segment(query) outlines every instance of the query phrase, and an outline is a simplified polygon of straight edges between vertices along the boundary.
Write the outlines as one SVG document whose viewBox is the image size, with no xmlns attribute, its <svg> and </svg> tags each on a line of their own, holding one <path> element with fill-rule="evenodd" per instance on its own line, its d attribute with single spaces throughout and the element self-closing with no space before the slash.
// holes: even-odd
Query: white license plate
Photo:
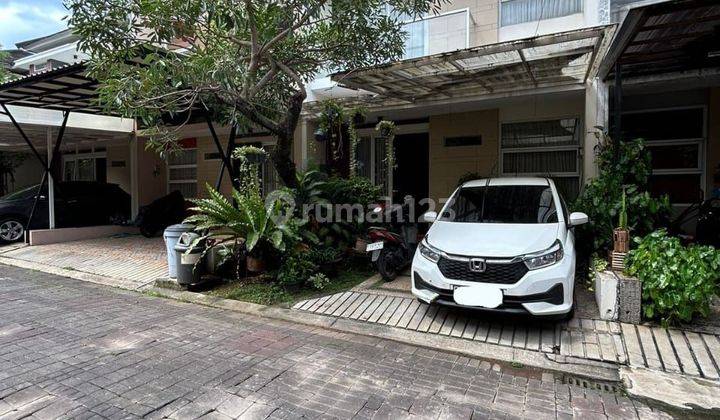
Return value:
<svg viewBox="0 0 720 420">
<path fill-rule="evenodd" d="M 462 287 L 457 287 L 454 291 L 454 299 L 456 303 L 465 306 L 469 306 L 489 308 L 496 308 L 502 304 L 503 298 L 502 290 L 495 286 L 489 285 L 479 284 L 477 285 Z"/>
<path fill-rule="evenodd" d="M 377 250 L 383 249 L 384 246 L 384 242 L 374 242 L 376 243 L 371 243 L 366 246 L 366 252 L 369 252 Z"/>
</svg>

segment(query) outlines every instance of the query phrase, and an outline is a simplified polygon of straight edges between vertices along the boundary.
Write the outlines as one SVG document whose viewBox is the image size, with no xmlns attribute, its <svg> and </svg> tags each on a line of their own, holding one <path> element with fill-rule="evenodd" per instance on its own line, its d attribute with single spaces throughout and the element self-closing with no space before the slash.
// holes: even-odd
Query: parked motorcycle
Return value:
<svg viewBox="0 0 720 420">
<path fill-rule="evenodd" d="M 393 281 L 401 271 L 411 263 L 417 244 L 418 226 L 414 216 L 414 200 L 408 196 L 402 205 L 398 204 L 387 206 L 381 203 L 372 211 L 383 216 L 383 220 L 387 220 L 389 227 L 379 226 L 370 227 L 367 235 L 370 242 L 366 248 L 366 252 L 371 253 L 371 259 L 384 281 Z"/>
<path fill-rule="evenodd" d="M 670 225 L 670 232 L 680 237 L 686 242 L 692 242 L 704 245 L 711 245 L 720 249 L 720 198 L 710 198 L 710 199 L 694 203 L 686 208 Z M 692 223 L 694 220 L 696 224 L 695 231 L 695 236 L 684 235 L 682 227 L 687 223 Z"/>
<path fill-rule="evenodd" d="M 138 215 L 135 221 L 135 225 L 139 227 L 140 233 L 144 236 L 149 238 L 164 230 L 168 226 L 182 222 L 186 215 L 186 209 L 185 200 L 182 194 L 178 190 L 158 199 L 147 205 L 140 208 Z"/>
</svg>

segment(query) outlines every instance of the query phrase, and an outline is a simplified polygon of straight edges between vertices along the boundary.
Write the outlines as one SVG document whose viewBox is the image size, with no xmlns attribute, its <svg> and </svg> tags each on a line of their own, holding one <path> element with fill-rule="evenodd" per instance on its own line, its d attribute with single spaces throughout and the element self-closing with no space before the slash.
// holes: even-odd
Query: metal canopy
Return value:
<svg viewBox="0 0 720 420">
<path fill-rule="evenodd" d="M 596 71 L 596 57 L 603 57 L 615 26 L 603 26 L 482 46 L 391 63 L 374 67 L 341 72 L 332 75 L 332 80 L 338 82 L 341 86 L 369 91 L 386 98 L 415 103 L 482 95 L 573 85 L 584 84 L 587 78 Z"/>
<path fill-rule="evenodd" d="M 618 31 L 607 55 L 600 66 L 599 75 L 604 79 L 613 78 L 616 66 L 620 66 L 623 78 L 629 78 L 708 69 L 720 67 L 720 3 L 716 0 L 675 0 L 631 9 Z"/>
<path fill-rule="evenodd" d="M 97 89 L 99 85 L 97 81 L 86 76 L 86 65 L 80 62 L 19 78 L 0 85 L 0 113 L 6 117 L 15 129 L 13 134 L 3 132 L 0 136 L 0 146 L 11 149 L 25 143 L 44 170 L 39 188 L 40 191 L 48 183 L 48 197 L 49 229 L 55 229 L 55 191 L 52 173 L 58 164 L 59 152 L 68 127 L 68 120 L 71 113 L 94 114 L 93 118 L 104 118 L 97 114 L 113 115 L 99 108 Z M 56 133 L 47 125 L 45 129 L 46 148 L 47 156 L 43 157 L 37 149 L 37 124 L 18 121 L 16 114 L 28 111 L 29 108 L 37 114 L 61 110 L 62 120 Z M 37 193 L 26 226 L 26 231 L 30 231 L 40 197 Z M 77 134 L 84 132 L 90 135 L 94 133 L 78 126 Z M 114 131 L 112 130 L 96 130 L 100 131 Z M 53 142 L 53 133 L 56 137 Z"/>
<path fill-rule="evenodd" d="M 86 76 L 87 69 L 85 63 L 79 62 L 53 69 L 18 78 L 0 85 L 0 102 L 5 104 L 44 109 L 92 114 L 113 115 L 100 108 L 97 101 L 98 96 L 97 91 L 99 84 L 96 80 Z"/>
</svg>

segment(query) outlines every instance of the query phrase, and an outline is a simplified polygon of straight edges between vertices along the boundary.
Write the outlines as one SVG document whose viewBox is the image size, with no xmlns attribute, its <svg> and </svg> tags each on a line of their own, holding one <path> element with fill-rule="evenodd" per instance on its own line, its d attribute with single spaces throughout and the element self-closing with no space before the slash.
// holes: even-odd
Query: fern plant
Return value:
<svg viewBox="0 0 720 420">
<path fill-rule="evenodd" d="M 285 204 L 279 199 L 269 199 L 266 204 L 259 193 L 249 194 L 242 194 L 233 189 L 232 196 L 237 205 L 235 208 L 228 199 L 208 185 L 206 185 L 210 198 L 191 200 L 196 205 L 191 209 L 195 214 L 187 218 L 184 222 L 196 225 L 196 230 L 209 232 L 202 239 L 213 237 L 236 240 L 241 238 L 245 240 L 245 248 L 248 253 L 253 253 L 257 246 L 266 243 L 281 252 L 285 251 L 287 243 L 295 241 L 299 239 L 298 229 L 301 222 L 292 217 L 288 217 L 284 214 Z"/>
</svg>

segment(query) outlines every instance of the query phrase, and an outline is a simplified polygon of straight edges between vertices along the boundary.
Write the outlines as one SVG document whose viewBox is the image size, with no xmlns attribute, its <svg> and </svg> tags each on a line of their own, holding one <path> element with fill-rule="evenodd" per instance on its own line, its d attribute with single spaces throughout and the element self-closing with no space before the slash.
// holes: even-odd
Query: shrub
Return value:
<svg viewBox="0 0 720 420">
<path fill-rule="evenodd" d="M 295 252 L 285 258 L 281 264 L 277 274 L 277 281 L 280 285 L 287 286 L 292 286 L 303 285 L 311 276 L 317 272 L 318 266 L 311 261 L 306 252 Z"/>
<path fill-rule="evenodd" d="M 380 187 L 372 184 L 368 179 L 361 177 L 353 177 L 348 179 L 337 177 L 331 177 L 323 186 L 324 196 L 330 202 L 334 204 L 360 204 L 364 206 L 375 203 L 379 200 L 381 193 Z"/>
<path fill-rule="evenodd" d="M 712 297 L 718 293 L 718 279 L 720 279 L 720 251 L 712 247 L 695 245 L 684 247 L 678 238 L 668 236 L 664 230 L 659 230 L 641 238 L 636 238 L 637 248 L 630 251 L 627 261 L 627 272 L 642 281 L 643 311 L 646 318 L 659 318 L 665 325 L 679 321 L 690 322 L 695 315 L 708 316 Z"/>
<path fill-rule="evenodd" d="M 325 274 L 321 273 L 316 274 L 312 275 L 308 278 L 308 282 L 311 286 L 317 290 L 321 290 L 325 288 L 331 281 Z"/>
<path fill-rule="evenodd" d="M 331 247 L 315 247 L 309 251 L 309 259 L 319 266 L 321 266 L 334 263 L 337 260 L 341 253 L 337 248 Z"/>
<path fill-rule="evenodd" d="M 599 173 L 597 178 L 591 180 L 573 206 L 573 210 L 585 212 L 589 217 L 590 222 L 577 228 L 579 250 L 586 256 L 596 252 L 602 255 L 610 248 L 612 240 L 612 232 L 622 208 L 623 191 L 625 191 L 625 200 L 628 210 L 626 224 L 633 234 L 642 236 L 651 232 L 655 229 L 667 224 L 671 209 L 668 197 L 653 198 L 647 190 L 648 181 L 651 170 L 650 156 L 641 139 L 622 142 L 616 146 L 611 139 L 606 137 L 597 148 Z"/>
</svg>

